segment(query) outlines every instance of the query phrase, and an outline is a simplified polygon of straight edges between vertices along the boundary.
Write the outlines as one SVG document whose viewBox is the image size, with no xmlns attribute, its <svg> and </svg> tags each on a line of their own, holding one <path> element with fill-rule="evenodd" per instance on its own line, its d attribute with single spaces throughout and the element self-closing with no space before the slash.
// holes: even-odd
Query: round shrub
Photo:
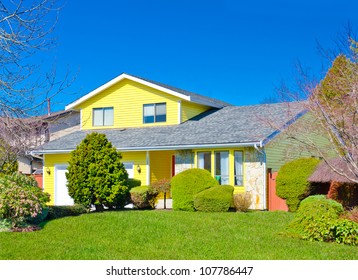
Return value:
<svg viewBox="0 0 358 280">
<path fill-rule="evenodd" d="M 315 195 L 307 198 L 302 201 L 298 210 L 294 218 L 289 225 L 289 231 L 296 234 L 304 239 L 322 241 L 332 241 L 333 237 L 331 235 L 331 224 L 338 220 L 340 215 L 343 213 L 343 206 L 339 203 L 331 199 L 327 199 L 324 195 Z"/>
<path fill-rule="evenodd" d="M 154 209 L 158 194 L 158 193 L 154 191 L 149 187 L 151 186 L 138 186 L 140 187 L 135 187 L 130 190 L 130 194 L 131 200 L 135 208 L 140 209 Z"/>
<path fill-rule="evenodd" d="M 309 188 L 310 184 L 307 180 L 316 168 L 319 162 L 319 159 L 313 158 L 302 158 L 289 162 L 285 164 L 280 168 L 276 181 L 276 193 L 280 198 L 286 199 L 286 203 L 288 207 L 290 212 L 296 212 L 300 203 L 303 199 L 309 195 Z"/>
<path fill-rule="evenodd" d="M 215 186 L 211 188 L 205 190 L 197 194 L 194 199 L 194 207 L 197 211 L 206 212 L 227 212 L 229 209 L 233 199 L 233 195 L 234 187 L 229 185 L 223 185 L 221 186 Z"/>
<path fill-rule="evenodd" d="M 194 196 L 200 192 L 211 187 L 219 185 L 218 183 L 211 175 L 208 171 L 203 169 L 193 168 L 194 169 L 189 169 L 182 172 L 173 177 L 171 181 L 172 196 L 173 202 L 173 210 L 195 211 L 194 204 Z"/>
</svg>

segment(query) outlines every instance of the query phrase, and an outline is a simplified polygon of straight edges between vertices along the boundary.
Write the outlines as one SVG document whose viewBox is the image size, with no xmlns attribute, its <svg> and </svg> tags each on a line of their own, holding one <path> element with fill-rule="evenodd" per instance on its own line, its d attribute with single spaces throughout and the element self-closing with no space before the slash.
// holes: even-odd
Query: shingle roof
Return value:
<svg viewBox="0 0 358 280">
<path fill-rule="evenodd" d="M 177 96 L 191 102 L 197 103 L 215 108 L 222 108 L 226 106 L 231 106 L 231 104 L 212 98 L 201 95 L 180 89 L 167 85 L 136 76 L 123 73 L 122 74 L 87 94 L 78 99 L 65 107 L 66 110 L 72 109 L 92 97 L 98 94 L 104 90 L 125 79 L 128 79 L 162 91 L 172 95 Z"/>
<path fill-rule="evenodd" d="M 114 146 L 121 150 L 129 150 L 134 149 L 138 150 L 155 149 L 175 149 L 189 147 L 187 148 L 201 146 L 240 145 L 244 146 L 250 143 L 258 143 L 266 140 L 277 133 L 279 127 L 283 127 L 303 112 L 303 108 L 300 103 L 279 103 L 275 104 L 271 104 L 251 106 L 231 106 L 220 109 L 212 109 L 182 124 L 169 126 L 158 126 L 138 128 L 94 130 L 99 133 L 104 133 Z M 88 130 L 81 130 L 47 143 L 37 149 L 37 152 L 47 152 L 58 150 L 73 150 L 84 139 L 87 134 L 93 132 Z"/>
<path fill-rule="evenodd" d="M 201 104 L 206 104 L 210 106 L 212 106 L 216 108 L 220 108 L 228 106 L 232 106 L 231 104 L 223 101 L 205 96 L 185 90 L 175 87 L 158 82 L 144 78 L 137 76 L 133 75 L 129 75 L 156 85 L 182 94 L 187 96 L 191 98 L 193 102 L 197 102 Z"/>
</svg>

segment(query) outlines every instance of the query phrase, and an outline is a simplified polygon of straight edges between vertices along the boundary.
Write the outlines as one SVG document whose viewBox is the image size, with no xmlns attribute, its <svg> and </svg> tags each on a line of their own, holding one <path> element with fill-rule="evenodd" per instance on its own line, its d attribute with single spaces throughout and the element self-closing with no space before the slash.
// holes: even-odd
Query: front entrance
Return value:
<svg viewBox="0 0 358 280">
<path fill-rule="evenodd" d="M 56 165 L 55 168 L 55 205 L 59 206 L 63 206 L 74 205 L 74 203 L 73 199 L 69 196 L 68 192 L 67 183 L 66 172 L 67 174 L 67 165 Z"/>
</svg>

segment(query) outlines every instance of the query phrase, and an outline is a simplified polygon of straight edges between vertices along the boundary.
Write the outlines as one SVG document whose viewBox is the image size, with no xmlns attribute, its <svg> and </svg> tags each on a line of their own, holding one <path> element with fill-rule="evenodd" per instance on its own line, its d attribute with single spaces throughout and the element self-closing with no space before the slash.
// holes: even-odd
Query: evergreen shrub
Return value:
<svg viewBox="0 0 358 280">
<path fill-rule="evenodd" d="M 130 196 L 134 207 L 138 209 L 153 209 L 155 208 L 155 204 L 157 200 L 158 193 L 152 190 L 150 186 L 140 186 L 138 187 L 134 187 L 134 188 L 130 190 Z"/>
<path fill-rule="evenodd" d="M 232 204 L 234 187 L 229 185 L 224 185 L 220 186 L 215 186 L 205 190 L 197 194 L 194 199 L 194 206 L 195 210 L 203 212 L 227 212 Z"/>
<path fill-rule="evenodd" d="M 89 208 L 93 205 L 100 211 L 103 210 L 104 206 L 109 207 L 123 208 L 127 201 L 129 189 L 128 188 L 128 175 L 121 160 L 121 153 L 117 151 L 115 147 L 108 140 L 104 134 L 94 132 L 87 135 L 85 139 L 77 146 L 75 150 L 71 152 L 71 156 L 69 163 L 68 171 L 66 175 L 68 182 L 67 186 L 69 195 L 73 198 L 76 204 L 81 204 Z"/>
<path fill-rule="evenodd" d="M 182 172 L 173 177 L 171 181 L 171 185 L 173 204 L 173 210 L 191 211 L 195 211 L 194 204 L 194 196 L 204 190 L 214 186 L 218 186 L 218 183 L 211 175 L 209 171 L 203 169 L 193 168 L 194 169 L 189 169 Z"/>
<path fill-rule="evenodd" d="M 301 201 L 309 195 L 310 189 L 310 184 L 307 180 L 309 176 L 313 173 L 319 163 L 319 159 L 313 158 L 301 158 L 296 160 L 289 162 L 285 164 L 280 168 L 276 181 L 276 193 L 280 198 L 286 199 L 286 203 L 288 207 L 290 212 L 296 212 L 298 208 Z"/>
</svg>

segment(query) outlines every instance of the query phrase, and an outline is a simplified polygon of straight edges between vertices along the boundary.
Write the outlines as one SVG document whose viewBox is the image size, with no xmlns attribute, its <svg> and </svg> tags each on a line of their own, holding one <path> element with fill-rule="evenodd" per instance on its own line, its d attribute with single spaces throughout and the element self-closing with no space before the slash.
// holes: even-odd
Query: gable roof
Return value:
<svg viewBox="0 0 358 280">
<path fill-rule="evenodd" d="M 131 75 L 124 73 L 113 79 L 80 98 L 65 107 L 65 110 L 73 109 L 73 108 L 103 91 L 104 90 L 125 79 L 127 79 L 147 86 L 161 91 L 188 101 L 208 106 L 215 108 L 222 108 L 226 106 L 231 106 L 231 104 L 212 98 L 207 97 L 194 93 L 163 84 L 136 76 Z"/>
<path fill-rule="evenodd" d="M 289 106 L 285 103 L 270 104 L 250 106 L 230 106 L 219 109 L 212 109 L 197 116 L 181 124 L 169 126 L 158 126 L 137 128 L 96 130 L 81 130 L 68 135 L 39 147 L 35 153 L 43 153 L 66 152 L 74 150 L 79 143 L 90 133 L 94 131 L 105 134 L 107 137 L 117 149 L 125 151 L 144 150 L 160 150 L 183 149 L 218 147 L 235 147 L 262 146 L 267 142 L 283 128 L 303 113 L 304 109 L 301 103 L 295 102 Z"/>
</svg>

